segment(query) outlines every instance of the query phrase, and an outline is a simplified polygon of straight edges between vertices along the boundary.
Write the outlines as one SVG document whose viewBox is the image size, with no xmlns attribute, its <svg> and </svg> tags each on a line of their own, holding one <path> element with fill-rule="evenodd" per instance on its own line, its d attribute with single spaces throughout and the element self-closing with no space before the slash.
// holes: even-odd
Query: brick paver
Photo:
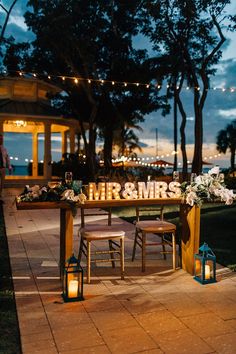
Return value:
<svg viewBox="0 0 236 354">
<path fill-rule="evenodd" d="M 84 289 L 85 301 L 73 303 L 63 303 L 61 295 L 61 287 L 58 264 L 59 256 L 59 210 L 37 210 L 17 211 L 14 204 L 14 198 L 20 191 L 12 188 L 4 191 L 4 213 L 13 277 L 23 354 L 51 354 L 123 353 L 146 353 L 155 354 L 168 353 L 172 354 L 183 353 L 191 354 L 224 353 L 232 354 L 236 352 L 236 274 L 219 266 L 217 283 L 203 286 L 194 281 L 192 277 L 180 269 L 175 272 L 171 272 L 171 258 L 164 260 L 153 255 L 147 256 L 147 272 L 141 273 L 140 253 L 135 261 L 131 263 L 131 255 L 134 233 L 134 226 L 114 217 L 114 222 L 122 224 L 123 229 L 127 231 L 125 245 L 125 281 L 119 279 L 119 269 L 112 269 L 110 265 L 98 264 L 92 268 L 91 284 L 86 284 Z M 74 220 L 74 252 L 78 253 L 78 231 L 80 219 L 78 214 Z M 92 217 L 90 222 L 103 223 L 102 218 Z"/>
</svg>

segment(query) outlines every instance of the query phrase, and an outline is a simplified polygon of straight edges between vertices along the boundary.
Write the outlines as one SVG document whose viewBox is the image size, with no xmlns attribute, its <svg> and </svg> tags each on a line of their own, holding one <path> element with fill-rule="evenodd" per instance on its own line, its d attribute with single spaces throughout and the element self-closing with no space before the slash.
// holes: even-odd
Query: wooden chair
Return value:
<svg viewBox="0 0 236 354">
<path fill-rule="evenodd" d="M 108 210 L 108 212 L 97 213 L 93 213 L 85 214 L 85 210 L 81 208 L 81 227 L 79 231 L 80 236 L 80 240 L 79 253 L 78 258 L 81 260 L 83 253 L 87 259 L 87 283 L 90 283 L 91 263 L 110 262 L 112 263 L 112 267 L 115 268 L 115 262 L 119 261 L 120 265 L 121 273 L 121 279 L 124 279 L 124 244 L 125 232 L 117 226 L 111 226 L 111 209 Z M 85 225 L 85 215 L 104 215 L 104 214 L 108 216 L 108 225 Z M 91 251 L 91 244 L 102 240 L 108 241 L 108 249 L 102 250 Z M 111 258 L 98 258 L 97 255 L 109 255 Z M 119 255 L 119 258 L 114 256 Z"/>
<path fill-rule="evenodd" d="M 157 208 L 144 208 L 136 207 L 136 215 L 135 236 L 132 257 L 132 262 L 135 259 L 136 247 L 139 246 L 142 252 L 141 254 L 142 260 L 142 270 L 144 273 L 146 266 L 146 250 L 147 246 L 162 246 L 162 251 L 159 252 L 163 254 L 164 259 L 166 259 L 166 254 L 172 253 L 173 270 L 177 269 L 176 268 L 176 225 L 173 224 L 164 220 L 164 208 L 165 207 L 161 206 Z M 160 218 L 153 220 L 140 220 L 141 212 L 146 212 L 148 211 L 156 211 L 160 213 Z M 147 234 L 154 234 L 161 239 L 156 242 L 147 243 Z M 171 247 L 171 250 L 167 250 L 165 246 Z"/>
</svg>

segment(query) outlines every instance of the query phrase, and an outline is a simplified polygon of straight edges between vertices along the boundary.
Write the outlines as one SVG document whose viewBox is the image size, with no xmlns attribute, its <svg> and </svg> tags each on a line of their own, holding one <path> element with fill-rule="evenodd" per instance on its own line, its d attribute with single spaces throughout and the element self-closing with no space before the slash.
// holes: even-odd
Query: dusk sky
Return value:
<svg viewBox="0 0 236 354">
<path fill-rule="evenodd" d="M 211 83 L 212 90 L 209 91 L 204 110 L 204 137 L 203 156 L 208 157 L 213 156 L 218 153 L 216 150 L 216 137 L 219 130 L 224 128 L 234 119 L 236 119 L 236 33 L 224 32 L 225 36 L 227 40 L 223 48 L 223 56 L 218 67 L 218 70 Z M 157 111 L 146 117 L 145 123 L 141 124 L 143 131 L 140 135 L 140 141 L 143 148 L 143 153 L 139 156 L 155 156 L 156 152 L 156 129 L 158 129 L 158 155 L 164 155 L 166 160 L 173 161 L 165 156 L 173 151 L 173 115 L 172 111 L 167 117 L 161 117 L 161 111 Z M 27 0 L 18 0 L 10 18 L 6 35 L 13 35 L 17 41 L 25 41 L 30 40 L 34 37 L 27 29 L 25 24 L 23 15 L 26 9 Z M 28 151 L 31 151 L 31 141 L 30 137 L 10 136 L 8 133 L 5 137 L 5 144 L 11 156 L 20 158 L 15 164 L 25 164 L 24 159 L 31 158 Z M 186 132 L 188 160 L 191 160 L 193 148 L 194 120 L 192 97 L 191 91 L 185 90 L 184 99 L 185 107 L 188 117 Z M 60 144 L 59 137 L 55 137 L 53 145 L 53 160 L 60 161 Z M 223 167 L 229 167 L 229 153 L 210 161 Z M 135 45 L 140 48 L 147 48 L 147 44 L 141 37 L 135 38 Z M 227 13 L 236 14 L 236 1 L 231 1 L 231 5 L 227 7 Z M 21 144 L 21 156 L 15 149 L 16 144 L 13 144 L 13 139 Z M 3 5 L 7 7 L 12 1 L 2 1 Z M 0 20 L 2 24 L 3 13 L 0 8 Z M 235 88 L 235 92 L 230 92 L 230 88 Z M 181 162 L 181 153 L 179 153 L 179 162 Z M 38 159 L 43 159 L 41 154 Z M 213 91 L 213 87 L 218 88 Z M 223 87 L 227 90 L 222 91 Z"/>
</svg>

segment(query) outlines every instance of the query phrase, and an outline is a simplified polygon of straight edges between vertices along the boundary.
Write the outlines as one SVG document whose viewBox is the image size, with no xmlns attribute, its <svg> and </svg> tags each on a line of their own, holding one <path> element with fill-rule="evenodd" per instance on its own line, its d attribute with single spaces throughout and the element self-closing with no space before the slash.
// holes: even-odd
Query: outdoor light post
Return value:
<svg viewBox="0 0 236 354">
<path fill-rule="evenodd" d="M 73 255 L 67 260 L 64 270 L 63 281 L 63 292 L 62 296 L 65 302 L 81 301 L 84 300 L 83 295 L 83 270 L 78 259 Z"/>
<path fill-rule="evenodd" d="M 216 258 L 213 252 L 208 246 L 205 242 L 199 249 L 199 253 L 194 255 L 194 279 L 200 283 L 203 284 L 215 283 L 216 281 Z"/>
</svg>

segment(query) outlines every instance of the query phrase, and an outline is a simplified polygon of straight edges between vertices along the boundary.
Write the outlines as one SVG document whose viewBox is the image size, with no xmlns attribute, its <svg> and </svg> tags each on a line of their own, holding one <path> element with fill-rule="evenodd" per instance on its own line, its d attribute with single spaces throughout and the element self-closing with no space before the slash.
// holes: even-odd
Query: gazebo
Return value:
<svg viewBox="0 0 236 354">
<path fill-rule="evenodd" d="M 51 164 L 52 157 L 51 150 L 51 133 L 61 133 L 61 150 L 62 154 L 68 152 L 75 153 L 75 140 L 76 136 L 80 131 L 80 126 L 78 120 L 69 118 L 64 118 L 56 109 L 51 106 L 50 95 L 54 95 L 62 91 L 60 88 L 36 78 L 8 77 L 0 77 L 0 132 L 23 133 L 32 133 L 32 176 L 23 177 L 26 179 L 42 179 L 46 181 L 51 179 L 52 175 Z M 38 134 L 44 134 L 43 169 L 43 176 L 39 176 L 38 171 Z M 17 179 L 20 176 L 7 176 L 8 181 Z M 66 143 L 69 137 L 69 144 Z"/>
</svg>

